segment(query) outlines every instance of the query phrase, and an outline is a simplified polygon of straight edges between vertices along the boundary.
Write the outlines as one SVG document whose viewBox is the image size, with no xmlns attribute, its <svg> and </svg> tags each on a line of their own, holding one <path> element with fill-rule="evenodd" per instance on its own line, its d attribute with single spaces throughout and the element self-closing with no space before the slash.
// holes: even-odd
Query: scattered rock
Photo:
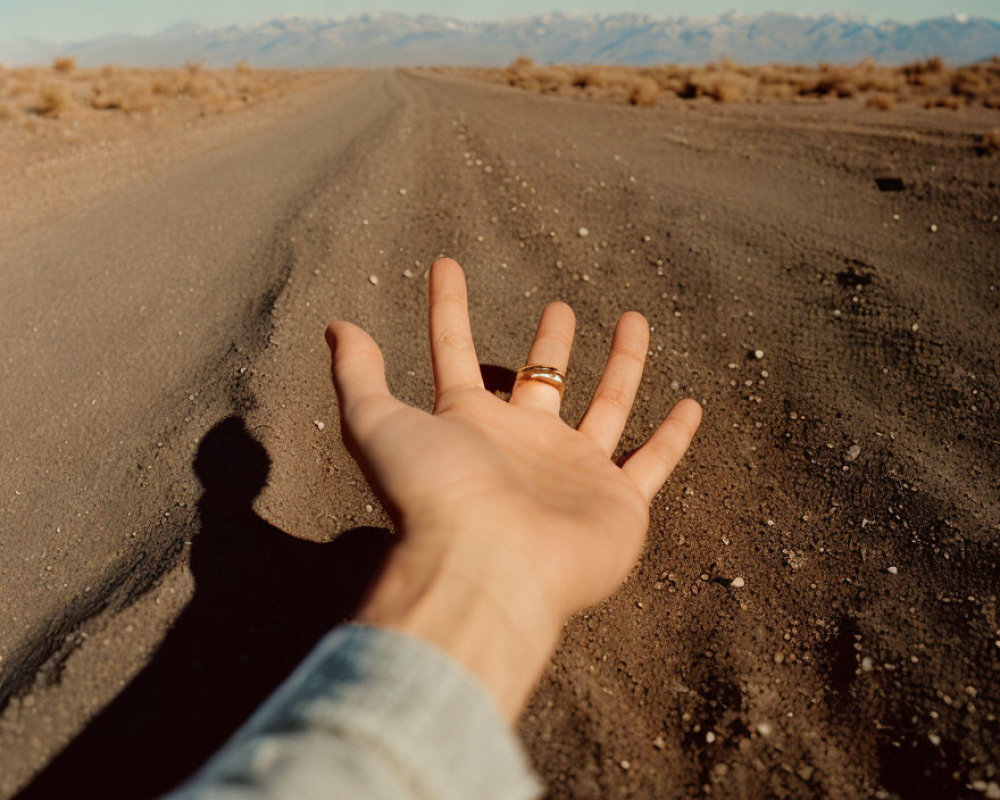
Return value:
<svg viewBox="0 0 1000 800">
<path fill-rule="evenodd" d="M 582 238 L 586 238 L 589 234 L 589 230 L 585 227 L 580 227 L 578 230 L 578 235 Z"/>
<path fill-rule="evenodd" d="M 753 355 L 755 359 L 759 360 L 763 359 L 765 354 L 763 350 L 759 349 L 753 350 Z"/>
<path fill-rule="evenodd" d="M 743 588 L 745 585 L 745 580 L 742 576 L 738 576 L 733 578 L 730 585 L 734 588 Z"/>
<path fill-rule="evenodd" d="M 322 431 L 325 427 L 325 423 L 319 420 L 315 420 L 314 423 L 318 430 Z"/>
<path fill-rule="evenodd" d="M 630 769 L 631 765 L 629 761 L 627 760 L 621 760 L 620 765 L 621 769 L 627 771 Z"/>
<path fill-rule="evenodd" d="M 902 179 L 898 177 L 878 177 L 874 179 L 880 192 L 898 192 L 904 190 L 904 184 Z"/>
<path fill-rule="evenodd" d="M 887 571 L 891 574 L 894 575 L 898 574 L 898 568 L 895 566 L 889 566 Z"/>
<path fill-rule="evenodd" d="M 377 285 L 379 281 L 378 276 L 374 274 L 370 274 L 368 278 L 369 283 L 373 285 Z"/>
<path fill-rule="evenodd" d="M 938 227 L 936 224 L 932 224 L 929 226 L 929 230 L 933 233 L 938 231 Z"/>
<path fill-rule="evenodd" d="M 712 731 L 708 731 L 705 736 L 706 743 L 713 744 L 716 740 L 716 734 Z"/>
<path fill-rule="evenodd" d="M 856 460 L 859 456 L 861 452 L 861 449 L 859 445 L 855 444 L 850 447 L 847 452 L 845 456 L 845 461 L 852 462 Z"/>
<path fill-rule="evenodd" d="M 871 672 L 874 667 L 874 663 L 872 657 L 866 656 L 861 659 L 860 667 L 863 672 Z"/>
<path fill-rule="evenodd" d="M 409 268 L 407 268 L 403 270 L 403 276 L 409 279 L 413 277 L 414 275 L 413 271 Z"/>
<path fill-rule="evenodd" d="M 771 724 L 767 722 L 761 722 L 757 724 L 756 729 L 759 735 L 766 738 L 770 736 L 773 732 L 773 728 Z"/>
<path fill-rule="evenodd" d="M 655 737 L 652 744 L 654 748 L 658 750 L 663 750 L 666 743 L 662 735 Z"/>
</svg>

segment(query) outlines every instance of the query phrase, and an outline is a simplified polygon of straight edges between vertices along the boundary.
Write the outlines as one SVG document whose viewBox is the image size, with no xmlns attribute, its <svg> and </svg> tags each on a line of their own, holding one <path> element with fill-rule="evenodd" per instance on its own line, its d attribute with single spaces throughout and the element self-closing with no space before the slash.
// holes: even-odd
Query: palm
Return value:
<svg viewBox="0 0 1000 800">
<path fill-rule="evenodd" d="M 346 435 L 357 444 L 356 454 L 413 547 L 439 547 L 442 536 L 424 531 L 443 531 L 461 536 L 463 548 L 491 570 L 531 576 L 548 598 L 569 613 L 605 598 L 624 578 L 641 549 L 648 521 L 648 504 L 686 448 L 701 416 L 696 403 L 680 403 L 645 445 L 620 468 L 610 458 L 621 435 L 641 374 L 649 332 L 644 319 L 634 312 L 620 319 L 605 373 L 579 429 L 573 429 L 559 418 L 559 394 L 553 387 L 533 381 L 518 384 L 509 403 L 484 390 L 469 331 L 462 272 L 453 261 L 436 263 L 431 280 L 431 329 L 436 395 L 433 415 L 406 405 L 387 392 L 378 346 L 363 331 L 347 323 L 333 323 L 330 336 L 335 344 L 334 372 Z M 566 369 L 574 319 L 567 305 L 552 303 L 544 312 L 528 362 Z"/>
</svg>

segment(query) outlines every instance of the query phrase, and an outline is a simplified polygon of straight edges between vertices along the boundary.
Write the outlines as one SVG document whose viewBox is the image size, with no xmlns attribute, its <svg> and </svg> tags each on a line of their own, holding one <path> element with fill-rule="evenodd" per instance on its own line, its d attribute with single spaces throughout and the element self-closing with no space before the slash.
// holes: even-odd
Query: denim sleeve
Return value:
<svg viewBox="0 0 1000 800">
<path fill-rule="evenodd" d="M 294 673 L 195 776 L 162 800 L 263 800 L 267 798 L 381 800 L 470 800 L 474 799 L 523 800 L 541 797 L 542 789 L 517 738 L 498 712 L 484 687 L 448 656 L 428 643 L 401 633 L 353 624 L 339 627 L 325 636 Z"/>
</svg>

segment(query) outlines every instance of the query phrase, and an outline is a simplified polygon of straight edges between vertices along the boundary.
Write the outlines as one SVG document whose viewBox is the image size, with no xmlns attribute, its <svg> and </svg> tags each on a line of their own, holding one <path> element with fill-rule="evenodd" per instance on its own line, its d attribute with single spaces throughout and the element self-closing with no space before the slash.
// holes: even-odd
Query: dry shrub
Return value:
<svg viewBox="0 0 1000 800">
<path fill-rule="evenodd" d="M 92 108 L 100 110 L 146 110 L 150 107 L 149 102 L 149 87 L 139 80 L 127 74 L 119 74 L 112 78 L 99 80 L 92 85 L 93 95 L 90 102 Z"/>
<path fill-rule="evenodd" d="M 740 102 L 751 98 L 756 84 L 755 80 L 741 73 L 717 69 L 705 69 L 707 70 L 693 72 L 690 76 L 680 95 L 685 98 L 694 99 L 700 97 L 709 97 L 720 102 Z"/>
<path fill-rule="evenodd" d="M 992 155 L 993 153 L 1000 152 L 1000 127 L 982 135 L 975 144 L 975 150 L 980 155 Z"/>
<path fill-rule="evenodd" d="M 582 88 L 595 87 L 600 88 L 607 85 L 606 75 L 603 71 L 595 67 L 576 69 L 569 83 L 574 87 Z"/>
<path fill-rule="evenodd" d="M 532 91 L 585 95 L 589 97 L 615 99 L 643 105 L 642 97 L 653 93 L 644 80 L 655 82 L 659 94 L 670 93 L 685 99 L 710 98 L 720 102 L 753 102 L 791 100 L 799 98 L 829 101 L 859 97 L 868 107 L 880 109 L 909 102 L 929 108 L 960 108 L 966 105 L 982 105 L 988 108 L 1000 108 L 1000 55 L 989 61 L 957 68 L 948 67 L 939 56 L 898 67 L 881 66 L 870 57 L 854 65 L 821 64 L 817 65 L 775 64 L 747 67 L 725 60 L 698 68 L 679 65 L 660 65 L 640 68 L 581 65 L 537 65 L 529 58 L 521 56 L 503 70 L 468 70 L 476 77 Z M 639 78 L 647 88 L 638 91 Z"/>
<path fill-rule="evenodd" d="M 945 108 L 956 111 L 963 107 L 966 103 L 965 99 L 959 96 L 939 96 L 925 99 L 922 104 L 923 108 L 928 109 L 941 108 Z"/>
<path fill-rule="evenodd" d="M 68 110 L 71 99 L 67 90 L 63 85 L 55 83 L 46 83 L 40 89 L 33 110 L 40 115 L 57 117 Z"/>
<path fill-rule="evenodd" d="M 943 61 L 938 55 L 921 62 L 916 62 L 902 66 L 901 70 L 907 82 L 911 85 L 928 89 L 939 89 L 945 87 L 948 83 L 949 77 Z"/>
<path fill-rule="evenodd" d="M 669 65 L 643 68 L 638 71 L 642 76 L 650 78 L 656 82 L 662 92 L 668 92 L 679 96 L 683 91 L 692 72 L 691 68 Z"/>
<path fill-rule="evenodd" d="M 867 98 L 865 105 L 869 108 L 885 111 L 891 110 L 895 104 L 891 96 L 884 94 L 873 94 Z"/>
<path fill-rule="evenodd" d="M 632 83 L 629 89 L 627 100 L 632 105 L 650 105 L 655 102 L 660 92 L 659 87 L 655 80 L 648 77 L 638 76 Z"/>
<path fill-rule="evenodd" d="M 53 60 L 52 68 L 56 73 L 68 74 L 74 72 L 76 68 L 76 63 L 75 58 L 69 57 L 59 57 Z"/>
</svg>

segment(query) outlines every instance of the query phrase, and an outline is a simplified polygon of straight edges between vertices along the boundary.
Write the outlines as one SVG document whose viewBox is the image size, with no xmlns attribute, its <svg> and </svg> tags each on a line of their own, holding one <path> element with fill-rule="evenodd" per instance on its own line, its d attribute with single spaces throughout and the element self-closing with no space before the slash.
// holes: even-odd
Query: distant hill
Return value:
<svg viewBox="0 0 1000 800">
<path fill-rule="evenodd" d="M 731 13 L 709 20 L 657 18 L 634 14 L 595 15 L 554 13 L 519 19 L 492 21 L 469 21 L 440 17 L 377 13 L 339 19 L 288 17 L 247 25 L 213 28 L 184 23 L 149 37 L 119 35 L 79 42 L 12 41 L 0 44 L 0 64 L 48 63 L 55 55 L 73 55 L 82 67 L 118 62 L 141 66 L 171 66 L 198 59 L 214 66 L 227 66 L 244 59 L 259 67 L 377 66 L 390 65 L 503 65 L 522 53 L 540 62 L 647 64 L 668 62 L 699 63 L 726 58 L 748 64 L 772 62 L 854 62 L 869 56 L 891 65 L 938 55 L 954 63 L 968 63 L 1000 54 L 1000 21 L 956 15 L 908 24 L 886 21 L 874 23 L 861 16 L 836 14 L 811 16 L 771 13 L 749 16 Z"/>
</svg>

